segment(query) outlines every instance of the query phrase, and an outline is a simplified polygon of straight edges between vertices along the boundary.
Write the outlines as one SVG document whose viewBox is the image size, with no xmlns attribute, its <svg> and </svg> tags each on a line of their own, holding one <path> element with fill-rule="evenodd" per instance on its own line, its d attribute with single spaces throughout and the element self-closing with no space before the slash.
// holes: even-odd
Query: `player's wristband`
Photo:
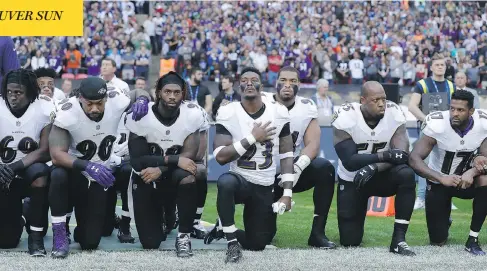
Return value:
<svg viewBox="0 0 487 271">
<path fill-rule="evenodd" d="M 299 167 L 302 170 L 300 171 L 304 171 L 307 166 L 311 163 L 311 159 L 306 155 L 301 155 L 297 161 L 296 161 L 295 165 Z"/>
<path fill-rule="evenodd" d="M 280 154 L 280 158 L 281 160 L 283 159 L 290 158 L 294 158 L 294 153 L 292 152 L 288 152 Z"/>
<path fill-rule="evenodd" d="M 238 154 L 241 156 L 246 153 L 247 150 L 243 147 L 240 141 L 236 141 L 238 142 L 233 143 L 233 146 Z"/>
<path fill-rule="evenodd" d="M 282 183 L 289 182 L 293 183 L 294 181 L 294 174 L 287 173 L 285 174 L 281 174 L 281 179 Z"/>
<path fill-rule="evenodd" d="M 290 197 L 292 197 L 292 189 L 284 189 L 283 196 Z"/>
<path fill-rule="evenodd" d="M 73 163 L 73 168 L 77 169 L 81 171 L 84 171 L 88 165 L 89 161 L 80 159 L 75 159 L 75 161 Z"/>
<path fill-rule="evenodd" d="M 179 162 L 179 155 L 172 155 L 168 156 L 168 163 L 167 163 L 168 165 L 177 166 Z"/>
<path fill-rule="evenodd" d="M 256 141 L 255 137 L 251 134 L 249 135 L 245 138 L 249 144 L 250 145 L 252 145 L 256 143 Z"/>
</svg>

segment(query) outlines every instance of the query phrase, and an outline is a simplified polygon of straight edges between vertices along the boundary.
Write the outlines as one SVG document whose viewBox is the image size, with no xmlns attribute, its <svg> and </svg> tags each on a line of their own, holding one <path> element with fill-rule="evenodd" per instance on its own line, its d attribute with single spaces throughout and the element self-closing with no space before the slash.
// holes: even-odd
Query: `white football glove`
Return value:
<svg viewBox="0 0 487 271">
<path fill-rule="evenodd" d="M 128 145 L 128 140 L 124 140 L 126 141 L 122 143 L 119 143 L 121 139 L 121 135 L 118 135 L 113 146 L 113 154 L 114 154 L 119 157 L 122 157 L 129 154 Z"/>
<path fill-rule="evenodd" d="M 109 165 L 112 169 L 113 168 L 121 164 L 122 160 L 122 157 L 118 156 L 119 155 L 112 154 L 109 159 Z"/>
<path fill-rule="evenodd" d="M 293 188 L 296 185 L 299 179 L 302 172 L 302 171 L 295 163 L 294 165 L 294 171 Z M 280 173 L 277 178 L 279 181 L 278 185 L 281 187 L 283 186 L 282 178 Z"/>
<path fill-rule="evenodd" d="M 272 204 L 273 212 L 278 214 L 280 215 L 284 214 L 284 213 L 286 209 L 286 205 L 283 203 L 278 201 Z M 295 204 L 295 202 L 293 201 L 291 201 L 291 209 L 288 211 L 291 212 L 292 208 Z"/>
</svg>

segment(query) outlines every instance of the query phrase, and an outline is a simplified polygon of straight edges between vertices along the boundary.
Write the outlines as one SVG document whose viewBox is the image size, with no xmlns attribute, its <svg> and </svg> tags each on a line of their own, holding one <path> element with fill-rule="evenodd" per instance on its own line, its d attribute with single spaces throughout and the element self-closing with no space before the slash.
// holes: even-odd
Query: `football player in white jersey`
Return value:
<svg viewBox="0 0 487 271">
<path fill-rule="evenodd" d="M 54 99 L 55 101 L 59 101 L 65 98 L 65 96 L 63 92 L 55 87 L 54 83 L 54 79 L 57 76 L 55 70 L 50 68 L 39 68 L 34 72 L 37 77 L 37 81 L 41 90 L 41 94 L 42 94 Z"/>
<path fill-rule="evenodd" d="M 228 244 L 226 262 L 238 262 L 242 256 L 240 245 L 245 249 L 252 250 L 263 250 L 272 239 L 276 231 L 276 222 L 275 213 L 281 214 L 291 208 L 291 200 L 294 177 L 293 172 L 293 146 L 289 126 L 289 111 L 282 105 L 273 101 L 263 100 L 261 96 L 262 86 L 260 72 L 254 68 L 243 68 L 240 79 L 240 85 L 242 96 L 242 101 L 229 103 L 220 107 L 217 114 L 217 121 L 213 155 L 218 163 L 222 165 L 230 163 L 230 171 L 221 175 L 218 179 L 217 209 Z M 275 204 L 273 190 L 276 171 L 276 163 L 273 159 L 279 152 L 281 156 L 280 167 L 284 191 L 283 195 Z M 237 230 L 234 222 L 235 204 L 245 204 L 243 218 L 245 230 Z"/>
<path fill-rule="evenodd" d="M 334 115 L 332 124 L 333 128 L 335 149 L 339 159 L 339 164 L 337 172 L 339 181 L 337 194 L 338 223 L 340 235 L 340 243 L 344 246 L 359 246 L 362 241 L 368 198 L 372 196 L 386 197 L 395 195 L 395 208 L 396 212 L 393 235 L 389 251 L 397 254 L 411 256 L 415 255 L 406 242 L 405 237 L 413 209 L 415 198 L 415 178 L 414 171 L 406 164 L 408 160 L 409 144 L 406 128 L 406 119 L 400 108 L 394 103 L 386 100 L 386 94 L 381 84 L 375 81 L 368 81 L 362 87 L 360 103 L 349 103 L 342 105 Z"/>
<path fill-rule="evenodd" d="M 54 109 L 52 99 L 43 95 L 39 95 L 40 90 L 33 72 L 22 69 L 11 71 L 5 76 L 1 87 L 0 118 L 0 217 L 0 248 L 16 248 L 19 242 L 25 222 L 22 218 L 22 199 L 26 194 L 30 194 L 31 207 L 26 214 L 27 223 L 31 225 L 25 227 L 29 233 L 28 243 L 29 255 L 34 256 L 46 256 L 43 238 L 47 230 L 48 204 L 48 186 L 49 168 L 45 163 L 49 161 L 48 140 L 52 120 L 51 113 Z"/>
<path fill-rule="evenodd" d="M 113 186 L 115 180 L 109 165 L 122 163 L 122 159 L 112 154 L 112 148 L 117 136 L 117 128 L 123 112 L 130 107 L 130 99 L 118 91 L 107 92 L 106 82 L 97 77 L 89 77 L 81 82 L 78 97 L 72 97 L 61 102 L 49 138 L 49 148 L 54 168 L 51 172 L 51 181 L 49 199 L 51 210 L 53 233 L 54 234 L 52 256 L 56 258 L 62 258 L 67 257 L 69 250 L 68 241 L 66 233 L 66 212 L 69 206 L 68 195 L 73 198 L 77 223 L 74 233 L 74 240 L 80 244 L 81 248 L 91 250 L 97 248 L 102 236 L 105 222 L 106 213 L 107 197 L 107 190 Z"/>
<path fill-rule="evenodd" d="M 196 172 L 196 166 L 194 162 L 199 148 L 199 131 L 204 121 L 204 116 L 199 108 L 192 103 L 183 102 L 186 90 L 186 83 L 176 72 L 170 72 L 158 79 L 156 86 L 156 102 L 148 104 L 150 109 L 147 115 L 139 121 L 134 121 L 128 113 L 125 125 L 130 132 L 128 144 L 131 164 L 133 169 L 131 191 L 133 202 L 132 210 L 141 244 L 144 249 L 158 249 L 161 243 L 165 238 L 165 233 L 161 224 L 162 216 L 161 207 L 175 198 L 179 216 L 179 230 L 175 245 L 177 257 L 189 257 L 193 255 L 191 246 L 190 235 L 196 210 L 196 202 L 197 192 L 195 176 Z"/>
<path fill-rule="evenodd" d="M 470 227 L 470 232 L 465 245 L 465 250 L 474 255 L 485 255 L 478 242 L 478 236 L 487 214 L 487 184 L 486 167 L 471 167 L 472 160 L 476 164 L 487 156 L 487 113 L 473 108 L 474 96 L 469 91 L 458 90 L 452 94 L 450 107 L 449 111 L 434 112 L 427 116 L 422 126 L 422 135 L 416 144 L 409 158 L 409 163 L 417 174 L 427 179 L 426 204 L 426 217 L 430 241 L 432 245 L 443 245 L 447 242 L 450 223 L 451 201 L 453 197 L 465 199 L 473 199 L 473 210 Z M 428 165 L 422 160 L 432 153 Z"/>
<path fill-rule="evenodd" d="M 314 214 L 311 232 L 308 242 L 310 246 L 328 249 L 336 248 L 336 244 L 328 240 L 325 234 L 325 227 L 330 206 L 333 198 L 335 182 L 335 168 L 329 161 L 323 158 L 319 158 L 321 130 L 317 119 L 318 115 L 316 106 L 312 100 L 297 96 L 299 88 L 299 71 L 293 67 L 283 67 L 279 72 L 276 87 L 278 93 L 274 95 L 270 94 L 270 99 L 286 106 L 289 111 L 291 120 L 290 124 L 290 128 L 294 145 L 294 171 L 295 175 L 293 192 L 298 193 L 314 188 L 313 196 L 314 206 Z M 281 179 L 277 174 L 274 186 L 274 192 L 276 201 L 282 196 L 283 190 L 281 186 Z M 274 159 L 277 162 L 279 158 L 277 155 Z"/>
</svg>

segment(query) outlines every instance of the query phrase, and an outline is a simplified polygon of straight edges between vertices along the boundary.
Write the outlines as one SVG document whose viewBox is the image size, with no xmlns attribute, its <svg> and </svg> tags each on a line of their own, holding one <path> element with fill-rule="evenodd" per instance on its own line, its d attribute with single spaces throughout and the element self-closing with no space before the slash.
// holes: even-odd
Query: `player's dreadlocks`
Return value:
<svg viewBox="0 0 487 271">
<path fill-rule="evenodd" d="M 7 99 L 7 85 L 10 83 L 16 83 L 22 86 L 22 85 L 26 87 L 26 96 L 32 104 L 39 96 L 40 88 L 37 82 L 37 78 L 35 74 L 31 71 L 24 69 L 16 69 L 18 70 L 13 70 L 7 73 L 3 79 L 1 90 L 1 95 L 4 99 L 7 106 L 10 110 L 10 106 Z"/>
</svg>

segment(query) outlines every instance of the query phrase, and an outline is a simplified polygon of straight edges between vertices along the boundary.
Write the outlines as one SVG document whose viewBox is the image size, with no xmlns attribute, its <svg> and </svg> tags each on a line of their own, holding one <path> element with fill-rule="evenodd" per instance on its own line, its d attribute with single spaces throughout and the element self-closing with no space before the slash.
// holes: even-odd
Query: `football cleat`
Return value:
<svg viewBox="0 0 487 271">
<path fill-rule="evenodd" d="M 66 229 L 65 222 L 61 222 L 63 223 L 54 223 L 52 224 L 53 234 L 53 246 L 51 256 L 54 258 L 65 258 L 68 256 L 69 252 L 69 245 L 68 240 L 66 234 Z"/>
<path fill-rule="evenodd" d="M 176 238 L 175 246 L 176 248 L 177 257 L 186 258 L 184 257 L 189 257 L 193 256 L 192 250 L 190 237 L 189 234 L 182 234 Z"/>
<path fill-rule="evenodd" d="M 225 237 L 222 229 L 219 229 L 219 221 L 217 218 L 217 220 L 214 227 L 211 231 L 207 233 L 204 239 L 204 244 L 210 244 L 215 240 L 217 241 Z"/>
<path fill-rule="evenodd" d="M 201 223 L 196 223 L 198 224 L 193 224 L 193 228 L 191 233 L 191 237 L 193 238 L 200 239 L 205 239 L 205 237 L 208 233 L 207 231 Z"/>
<path fill-rule="evenodd" d="M 44 242 L 42 232 L 36 231 L 31 231 L 31 232 L 28 237 L 28 248 L 30 256 L 37 257 L 45 257 L 47 253 L 44 246 Z"/>
<path fill-rule="evenodd" d="M 414 256 L 416 255 L 407 244 L 404 240 L 396 244 L 392 243 L 390 247 L 390 252 L 392 252 L 392 253 L 404 256 Z"/>
<path fill-rule="evenodd" d="M 469 236 L 465 245 L 465 250 L 471 254 L 477 256 L 483 256 L 487 254 L 481 249 L 481 248 L 478 241 L 478 238 L 476 237 Z"/>
<path fill-rule="evenodd" d="M 131 234 L 130 229 L 130 225 L 122 220 L 120 220 L 119 225 L 117 237 L 118 237 L 120 243 L 135 243 L 135 239 Z"/>
<path fill-rule="evenodd" d="M 68 223 L 66 223 L 66 234 L 68 239 L 68 243 L 71 244 L 72 242 L 71 237 L 71 233 L 70 228 Z"/>
<path fill-rule="evenodd" d="M 243 257 L 239 243 L 237 241 L 233 241 L 228 243 L 228 247 L 227 249 L 225 263 L 236 263 Z"/>
<path fill-rule="evenodd" d="M 312 247 L 323 249 L 333 249 L 337 248 L 337 245 L 333 242 L 328 239 L 324 234 L 321 236 L 317 236 L 313 234 L 311 234 L 308 240 L 308 245 Z"/>
</svg>

